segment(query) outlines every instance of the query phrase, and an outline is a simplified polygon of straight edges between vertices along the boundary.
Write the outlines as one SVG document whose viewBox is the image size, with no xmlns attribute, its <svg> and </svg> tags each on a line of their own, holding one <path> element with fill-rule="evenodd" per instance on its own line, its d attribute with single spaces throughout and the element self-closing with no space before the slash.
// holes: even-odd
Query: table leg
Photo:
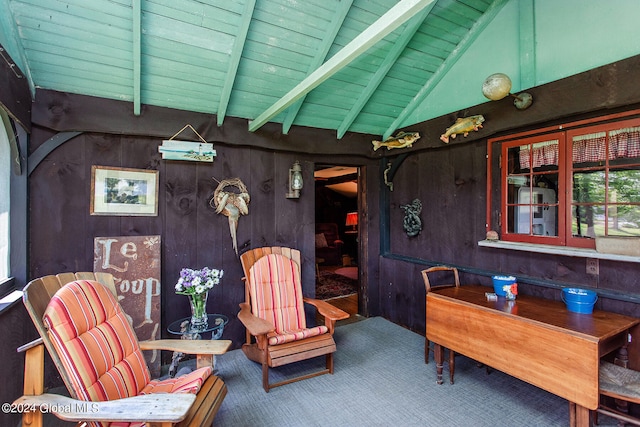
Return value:
<svg viewBox="0 0 640 427">
<path fill-rule="evenodd" d="M 455 352 L 449 349 L 449 366 L 450 380 L 450 384 L 454 384 L 455 363 Z"/>
<path fill-rule="evenodd" d="M 572 427 L 576 427 L 576 404 L 572 402 L 569 402 L 569 426 Z"/>
<path fill-rule="evenodd" d="M 590 416 L 590 412 L 588 408 L 575 404 L 575 427 L 591 427 Z"/>
<path fill-rule="evenodd" d="M 443 347 L 435 342 L 434 345 L 434 357 L 436 364 L 437 380 L 437 384 L 442 384 L 443 382 L 442 378 L 443 368 L 443 362 L 444 356 Z"/>
<path fill-rule="evenodd" d="M 214 370 L 215 368 L 215 359 L 214 355 L 197 355 L 196 366 L 198 368 L 204 367 L 207 366 L 211 366 Z"/>
<path fill-rule="evenodd" d="M 169 367 L 168 373 L 171 377 L 175 377 L 175 376 L 177 369 L 179 363 L 184 356 L 184 353 L 175 351 L 174 350 L 171 363 Z"/>
</svg>

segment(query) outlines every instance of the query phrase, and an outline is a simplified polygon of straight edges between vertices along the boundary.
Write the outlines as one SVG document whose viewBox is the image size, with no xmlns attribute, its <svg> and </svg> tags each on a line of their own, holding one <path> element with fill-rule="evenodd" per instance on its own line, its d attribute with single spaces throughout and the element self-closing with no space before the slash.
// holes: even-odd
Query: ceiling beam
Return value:
<svg viewBox="0 0 640 427">
<path fill-rule="evenodd" d="M 133 93 L 134 115 L 138 117 L 141 113 L 141 0 L 132 0 L 132 22 L 133 44 L 132 54 L 133 68 Z"/>
<path fill-rule="evenodd" d="M 387 74 L 413 37 L 435 4 L 434 2 L 430 6 L 423 9 L 420 13 L 413 17 L 383 61 L 383 65 L 376 70 L 376 72 L 364 90 L 349 111 L 338 128 L 337 131 L 337 138 L 341 139 L 355 120 Z"/>
<path fill-rule="evenodd" d="M 243 19 L 238 29 L 238 33 L 235 39 L 230 58 L 228 68 L 222 89 L 217 114 L 217 125 L 222 127 L 228 106 L 238 67 L 241 60 L 243 48 L 246 41 L 247 36 L 255 7 L 256 0 L 247 0 L 243 13 L 242 12 Z"/>
<path fill-rule="evenodd" d="M 326 33 L 321 45 L 318 49 L 309 67 L 308 76 L 324 62 L 331 47 L 351 7 L 353 0 L 342 0 L 335 12 L 331 27 Z M 299 99 L 289 108 L 283 124 L 283 133 L 288 134 L 289 130 L 297 115 L 306 97 L 306 94 Z"/>
<path fill-rule="evenodd" d="M 326 62 L 270 107 L 249 123 L 249 131 L 254 132 L 285 109 L 346 66 L 352 61 L 424 8 L 436 0 L 402 0 L 397 4 Z"/>
<path fill-rule="evenodd" d="M 382 141 L 388 139 L 392 134 L 404 121 L 423 101 L 431 92 L 471 45 L 502 8 L 509 0 L 495 0 L 485 12 L 475 23 L 448 57 L 438 68 L 431 77 L 387 129 L 382 137 Z"/>
<path fill-rule="evenodd" d="M 535 43 L 536 39 L 535 28 L 535 15 L 534 0 L 522 0 L 518 2 L 519 12 L 519 27 L 520 69 L 520 90 L 533 87 L 536 83 L 536 60 Z M 514 89 L 515 92 L 519 91 Z"/>
</svg>

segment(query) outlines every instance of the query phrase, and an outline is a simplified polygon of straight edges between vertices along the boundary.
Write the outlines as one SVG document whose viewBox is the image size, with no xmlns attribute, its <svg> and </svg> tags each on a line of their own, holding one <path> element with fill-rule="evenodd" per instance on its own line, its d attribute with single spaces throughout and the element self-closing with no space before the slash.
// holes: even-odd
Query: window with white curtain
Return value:
<svg viewBox="0 0 640 427">
<path fill-rule="evenodd" d="M 10 226 L 9 222 L 10 202 L 11 151 L 8 136 L 2 120 L 0 120 L 0 283 L 9 277 L 9 258 L 10 254 L 9 249 L 9 236 Z"/>
</svg>

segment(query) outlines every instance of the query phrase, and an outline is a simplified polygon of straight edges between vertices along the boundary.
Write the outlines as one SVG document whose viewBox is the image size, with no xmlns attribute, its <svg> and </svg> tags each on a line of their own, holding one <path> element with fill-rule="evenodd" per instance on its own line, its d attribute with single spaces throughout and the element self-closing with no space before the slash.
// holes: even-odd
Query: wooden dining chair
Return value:
<svg viewBox="0 0 640 427">
<path fill-rule="evenodd" d="M 435 266 L 421 271 L 425 286 L 426 293 L 439 288 L 456 287 L 460 287 L 459 273 L 457 268 L 448 266 L 441 265 L 439 266 Z M 454 384 L 455 362 L 455 352 L 449 349 L 449 365 L 450 383 Z M 428 274 L 437 274 L 440 276 L 444 276 L 443 271 L 445 274 L 449 273 L 444 283 L 439 282 L 434 286 L 429 279 Z M 428 364 L 430 346 L 431 345 L 425 334 L 425 363 Z M 492 370 L 489 366 L 485 366 L 484 364 L 477 362 L 476 364 L 478 368 L 485 367 L 486 369 L 486 373 L 490 374 Z M 440 280 L 442 277 L 438 277 Z"/>
<path fill-rule="evenodd" d="M 457 268 L 446 266 L 434 266 L 421 271 L 425 287 L 427 293 L 434 289 L 449 287 L 460 287 L 459 274 Z M 450 383 L 454 384 L 455 358 L 455 353 L 449 349 L 449 363 Z M 444 275 L 440 272 L 445 272 L 449 273 L 446 283 L 439 283 L 434 286 L 429 279 L 429 274 L 435 275 L 437 273 L 439 278 Z M 425 363 L 428 364 L 430 347 L 430 343 L 425 334 L 425 349 L 424 351 Z"/>
<path fill-rule="evenodd" d="M 268 392 L 271 388 L 324 374 L 333 374 L 334 370 L 333 353 L 337 350 L 333 335 L 336 321 L 348 318 L 349 314 L 321 300 L 303 297 L 300 271 L 301 263 L 300 250 L 283 247 L 264 247 L 247 251 L 241 255 L 241 262 L 244 272 L 246 302 L 240 304 L 239 319 L 247 329 L 246 342 L 241 348 L 249 359 L 262 365 L 262 381 L 264 390 Z M 325 355 L 326 361 L 326 369 L 271 384 L 268 369 Z M 317 307 L 318 314 L 324 316 L 325 324 L 313 327 L 306 324 L 304 303 Z"/>
<path fill-rule="evenodd" d="M 601 400 L 594 416 L 597 425 L 597 414 L 601 414 L 609 416 L 618 420 L 623 423 L 629 423 L 640 427 L 640 418 L 632 416 L 628 412 L 628 403 L 640 404 L 640 372 L 611 363 L 604 360 L 600 362 L 599 377 L 599 392 L 601 396 Z"/>
<path fill-rule="evenodd" d="M 112 276 L 104 273 L 65 273 L 57 276 L 51 275 L 32 280 L 24 289 L 23 302 L 41 338 L 19 348 L 25 353 L 24 394 L 13 403 L 18 407 L 35 409 L 23 414 L 23 426 L 42 427 L 43 412 L 53 412 L 59 419 L 96 426 L 210 426 L 227 392 L 226 384 L 218 377 L 211 374 L 213 355 L 224 353 L 232 343 L 228 340 L 208 341 L 168 340 L 138 341 L 131 325 L 116 298 Z M 181 377 L 162 380 L 152 380 L 141 351 L 163 349 L 198 355 L 196 370 Z M 71 397 L 56 394 L 44 393 L 44 351 L 46 347 L 65 384 Z M 58 411 L 51 411 L 47 408 L 63 408 Z"/>
</svg>

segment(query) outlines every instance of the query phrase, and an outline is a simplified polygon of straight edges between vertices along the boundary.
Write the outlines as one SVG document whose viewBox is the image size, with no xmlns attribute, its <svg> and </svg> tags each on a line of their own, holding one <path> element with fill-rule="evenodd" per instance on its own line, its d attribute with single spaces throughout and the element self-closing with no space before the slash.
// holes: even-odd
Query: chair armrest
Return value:
<svg viewBox="0 0 640 427">
<path fill-rule="evenodd" d="M 327 319 L 334 321 L 343 320 L 349 318 L 349 314 L 342 310 L 326 302 L 326 301 L 305 297 L 304 302 L 315 306 L 319 314 L 323 316 Z"/>
<path fill-rule="evenodd" d="M 163 339 L 159 340 L 150 340 L 138 342 L 142 350 L 164 350 L 180 352 L 185 354 L 202 355 L 219 355 L 223 354 L 228 350 L 232 343 L 230 340 L 193 340 L 171 339 Z"/>
<path fill-rule="evenodd" d="M 325 321 L 325 325 L 328 329 L 330 334 L 333 334 L 336 321 L 346 319 L 350 317 L 349 314 L 338 308 L 324 301 L 305 297 L 303 297 L 304 302 L 315 306 L 317 310 L 320 315 L 324 316 Z"/>
<path fill-rule="evenodd" d="M 91 421 L 134 422 L 168 422 L 175 423 L 183 420 L 196 399 L 196 395 L 189 393 L 163 393 L 143 395 L 115 400 L 95 402 L 77 400 L 66 396 L 46 393 L 39 395 L 30 396 L 26 395 L 19 398 L 13 402 L 13 408 L 17 408 L 21 412 L 33 412 L 52 413 L 62 420 L 74 422 Z"/>
<path fill-rule="evenodd" d="M 39 345 L 43 345 L 43 339 L 40 337 L 28 343 L 21 346 L 17 349 L 17 352 L 24 352 Z"/>
<path fill-rule="evenodd" d="M 241 309 L 237 317 L 243 324 L 252 336 L 266 335 L 269 332 L 275 330 L 275 327 L 269 322 L 254 315 L 251 311 L 249 304 L 245 303 L 242 303 L 239 305 Z"/>
</svg>

